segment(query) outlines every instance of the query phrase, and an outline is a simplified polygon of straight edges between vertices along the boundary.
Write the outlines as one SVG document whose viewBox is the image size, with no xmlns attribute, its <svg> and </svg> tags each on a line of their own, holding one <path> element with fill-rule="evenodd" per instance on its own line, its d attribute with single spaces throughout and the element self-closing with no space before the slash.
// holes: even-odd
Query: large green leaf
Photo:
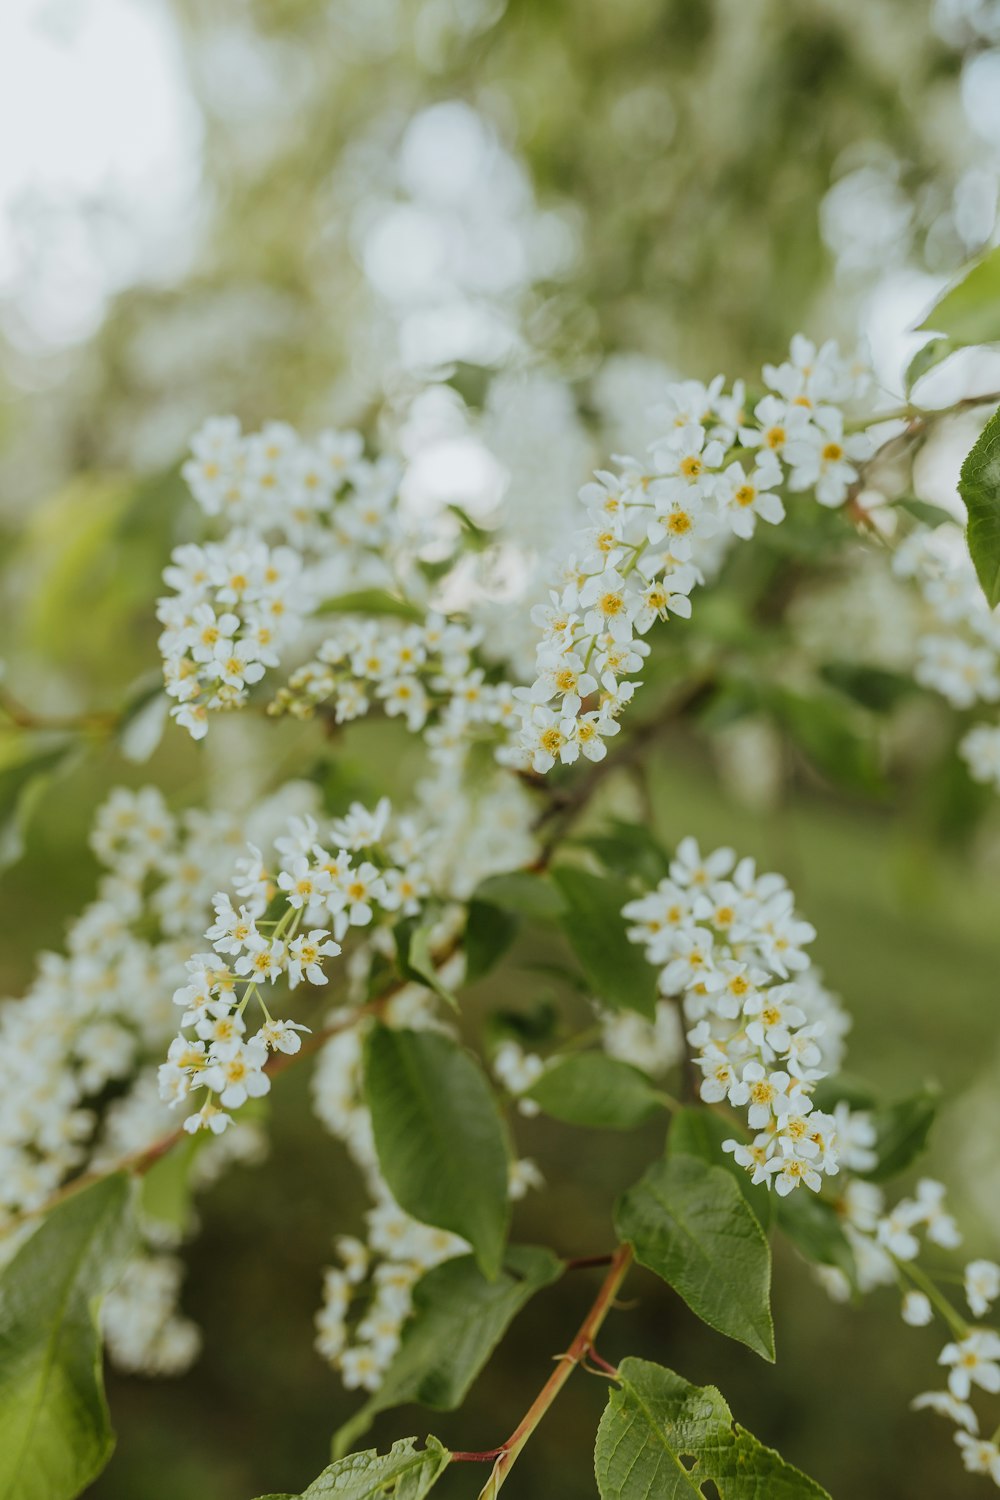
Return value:
<svg viewBox="0 0 1000 1500">
<path fill-rule="evenodd" d="M 675 1155 L 652 1165 L 641 1180 L 624 1194 L 617 1207 L 615 1219 L 618 1235 L 632 1245 L 637 1260 L 670 1283 L 697 1316 L 716 1330 L 738 1340 L 769 1361 L 774 1360 L 774 1335 L 769 1303 L 771 1266 L 769 1245 L 759 1223 L 729 1172 L 687 1155 Z"/>
<path fill-rule="evenodd" d="M 598 1430 L 595 1452 L 595 1471 L 601 1500 L 705 1500 L 705 1485 L 712 1484 L 719 1500 L 830 1500 L 823 1489 L 734 1422 L 728 1405 L 715 1386 L 696 1387 L 665 1367 L 635 1358 L 626 1358 L 618 1369 L 619 1384 L 612 1388 Z"/>
<path fill-rule="evenodd" d="M 499 1272 L 509 1219 L 508 1180 L 509 1150 L 507 1132 L 488 1081 L 477 1062 L 457 1042 L 435 1031 L 396 1030 L 377 1024 L 370 1033 L 365 1050 L 365 1098 L 370 1109 L 380 1167 L 392 1194 L 406 1211 L 423 1222 L 452 1231 L 470 1242 L 485 1276 L 492 1278 Z"/>
<path fill-rule="evenodd" d="M 992 609 L 1000 602 L 1000 409 L 992 417 L 962 465 L 958 488 L 967 509 L 967 537 L 970 554 L 986 598 Z"/>
<path fill-rule="evenodd" d="M 421 1500 L 429 1493 L 450 1463 L 451 1455 L 436 1438 L 428 1436 L 424 1449 L 417 1449 L 415 1437 L 395 1442 L 389 1453 L 381 1455 L 374 1449 L 342 1457 L 326 1468 L 299 1497 L 288 1494 L 261 1496 L 258 1500 L 387 1500 Z"/>
<path fill-rule="evenodd" d="M 610 1129 L 632 1129 L 642 1124 L 663 1108 L 663 1099 L 646 1075 L 627 1063 L 596 1050 L 565 1055 L 549 1066 L 527 1093 L 549 1115 L 568 1124 Z"/>
<path fill-rule="evenodd" d="M 335 1456 L 344 1453 L 367 1429 L 378 1412 L 412 1400 L 436 1410 L 451 1410 L 462 1404 L 466 1394 L 515 1316 L 535 1293 L 558 1278 L 564 1265 L 549 1249 L 511 1245 L 505 1254 L 503 1268 L 496 1280 L 486 1281 L 470 1255 L 450 1260 L 428 1271 L 414 1288 L 412 1316 L 405 1326 L 401 1344 L 378 1390 L 338 1432 L 333 1443 Z"/>
<path fill-rule="evenodd" d="M 640 948 L 629 941 L 621 911 L 629 896 L 629 889 L 622 880 L 599 875 L 571 866 L 560 866 L 553 871 L 553 877 L 566 902 L 560 923 L 595 995 L 605 1005 L 614 1009 L 629 1008 L 651 1018 L 654 1014 L 656 998 L 656 972 L 646 960 Z"/>
<path fill-rule="evenodd" d="M 1000 340 L 1000 248 L 995 248 L 976 264 L 935 303 L 919 326 L 920 330 L 945 335 L 953 348 L 986 344 Z"/>
<path fill-rule="evenodd" d="M 96 1309 L 100 1297 L 115 1283 L 133 1243 L 132 1184 L 124 1174 L 117 1174 L 73 1195 L 52 1211 L 8 1265 L 0 1278 L 0 1497 L 4 1500 L 72 1500 L 101 1472 L 115 1446 L 103 1389 Z"/>
</svg>

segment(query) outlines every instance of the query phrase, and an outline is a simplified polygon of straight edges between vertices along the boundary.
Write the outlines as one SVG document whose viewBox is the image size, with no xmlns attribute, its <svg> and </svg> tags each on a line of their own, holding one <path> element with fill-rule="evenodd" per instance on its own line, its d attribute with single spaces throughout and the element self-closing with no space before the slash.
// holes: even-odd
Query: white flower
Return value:
<svg viewBox="0 0 1000 1500">
<path fill-rule="evenodd" d="M 932 1321 L 933 1311 L 930 1301 L 924 1293 L 916 1290 L 908 1290 L 903 1297 L 901 1313 L 904 1322 L 911 1326 L 917 1327 L 926 1326 Z"/>
<path fill-rule="evenodd" d="M 990 1306 L 1000 1295 L 1000 1266 L 988 1260 L 975 1260 L 967 1264 L 964 1271 L 964 1284 L 967 1301 L 974 1316 L 978 1318 L 986 1314 Z"/>
<path fill-rule="evenodd" d="M 986 1474 L 993 1478 L 996 1485 L 1000 1486 L 1000 1448 L 992 1441 L 971 1436 L 964 1432 L 957 1432 L 954 1439 L 962 1454 L 964 1467 L 968 1472 Z"/>
<path fill-rule="evenodd" d="M 948 1378 L 949 1390 L 958 1400 L 966 1400 L 974 1383 L 990 1393 L 1000 1393 L 1000 1336 L 992 1330 L 973 1330 L 966 1338 L 946 1345 L 939 1357 L 939 1363 L 951 1367 Z"/>
<path fill-rule="evenodd" d="M 966 1403 L 958 1401 L 949 1391 L 921 1393 L 910 1402 L 911 1408 L 915 1410 L 929 1409 L 947 1417 L 970 1433 L 975 1434 L 978 1430 L 978 1421 L 972 1408 Z"/>
<path fill-rule="evenodd" d="M 773 492 L 781 483 L 781 467 L 774 455 L 765 449 L 756 466 L 748 475 L 740 463 L 729 464 L 716 486 L 716 497 L 734 534 L 745 539 L 753 536 L 757 517 L 771 524 L 779 524 L 785 518 L 785 509 L 779 496 Z"/>
<path fill-rule="evenodd" d="M 204 1085 L 219 1095 L 221 1104 L 226 1108 L 238 1108 L 250 1097 L 261 1097 L 270 1090 L 270 1078 L 262 1071 L 267 1060 L 267 1049 L 261 1040 L 253 1039 L 241 1046 L 237 1051 L 206 1070 L 202 1076 Z"/>
<path fill-rule="evenodd" d="M 670 866 L 670 877 L 679 887 L 703 886 L 714 880 L 721 879 L 729 874 L 736 862 L 734 852 L 728 848 L 721 848 L 702 859 L 697 841 L 689 835 L 681 840 Z"/>
<path fill-rule="evenodd" d="M 287 969 L 290 987 L 295 988 L 304 977 L 317 986 L 328 981 L 319 962 L 323 956 L 337 956 L 341 951 L 341 945 L 332 939 L 326 929 L 314 929 L 289 941 L 287 948 Z"/>
<path fill-rule="evenodd" d="M 286 1020 L 273 1020 L 264 1022 L 257 1034 L 257 1038 L 272 1050 L 288 1054 L 298 1053 L 302 1045 L 298 1032 L 308 1032 L 309 1028 L 299 1023 Z"/>
</svg>

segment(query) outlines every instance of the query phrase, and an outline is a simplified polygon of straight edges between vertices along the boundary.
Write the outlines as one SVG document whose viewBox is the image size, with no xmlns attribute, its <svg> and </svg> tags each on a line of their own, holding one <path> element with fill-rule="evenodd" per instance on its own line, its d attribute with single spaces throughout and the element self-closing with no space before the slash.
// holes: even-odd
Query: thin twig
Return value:
<svg viewBox="0 0 1000 1500">
<path fill-rule="evenodd" d="M 480 1493 L 479 1500 L 495 1500 L 521 1451 L 575 1369 L 591 1354 L 598 1333 L 613 1304 L 632 1261 L 633 1253 L 630 1246 L 622 1245 L 614 1254 L 607 1274 L 590 1308 L 570 1346 L 558 1359 L 554 1370 L 512 1434 L 500 1448 L 483 1453 L 459 1453 L 451 1455 L 455 1461 L 495 1461 L 489 1480 Z"/>
</svg>

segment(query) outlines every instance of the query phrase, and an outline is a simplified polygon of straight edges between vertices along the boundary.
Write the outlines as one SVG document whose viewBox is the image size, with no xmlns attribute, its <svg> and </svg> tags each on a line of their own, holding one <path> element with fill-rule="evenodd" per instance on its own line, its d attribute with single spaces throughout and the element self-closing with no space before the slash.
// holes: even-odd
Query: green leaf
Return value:
<svg viewBox="0 0 1000 1500">
<path fill-rule="evenodd" d="M 968 518 L 966 534 L 971 557 L 984 593 L 991 608 L 1000 603 L 1000 409 L 993 415 L 962 465 L 958 486 L 959 493 L 966 506 Z"/>
<path fill-rule="evenodd" d="M 540 919 L 557 918 L 565 909 L 565 903 L 559 891 L 545 874 L 522 871 L 514 871 L 487 877 L 476 889 L 473 897 L 513 914 Z"/>
<path fill-rule="evenodd" d="M 768 1241 L 730 1173 L 689 1156 L 675 1155 L 653 1164 L 637 1184 L 627 1191 L 617 1206 L 615 1219 L 618 1235 L 633 1246 L 637 1260 L 660 1276 L 679 1293 L 693 1312 L 711 1327 L 739 1341 L 769 1361 L 774 1361 L 774 1336 L 769 1303 L 771 1264 Z"/>
<path fill-rule="evenodd" d="M 850 706 L 831 696 L 814 695 L 806 696 L 783 689 L 777 689 L 767 696 L 775 716 L 817 772 L 835 785 L 870 794 L 884 789 L 875 742 Z"/>
<path fill-rule="evenodd" d="M 918 327 L 920 331 L 934 332 L 946 336 L 954 347 L 982 345 L 1000 340 L 1000 247 L 992 250 L 950 287 L 934 305 Z"/>
<path fill-rule="evenodd" d="M 139 1208 L 141 1218 L 169 1228 L 176 1236 L 181 1237 L 191 1227 L 192 1197 L 191 1175 L 193 1164 L 203 1145 L 206 1132 L 198 1132 L 190 1136 L 186 1135 L 147 1170 L 140 1181 Z"/>
<path fill-rule="evenodd" d="M 470 1054 L 450 1038 L 433 1031 L 394 1030 L 378 1023 L 370 1032 L 365 1049 L 365 1100 L 371 1111 L 376 1149 L 384 1178 L 400 1206 L 418 1220 L 453 1232 L 470 1242 L 483 1273 L 492 1280 L 499 1273 L 509 1220 L 508 1179 L 509 1151 L 507 1133 L 493 1093 L 483 1071 Z"/>
<path fill-rule="evenodd" d="M 582 837 L 572 842 L 590 849 L 610 873 L 626 878 L 635 874 L 647 885 L 654 885 L 669 874 L 670 857 L 648 826 L 615 819 L 610 822 L 611 831 Z"/>
<path fill-rule="evenodd" d="M 663 1099 L 646 1075 L 627 1063 L 597 1050 L 566 1054 L 552 1063 L 524 1095 L 537 1102 L 544 1112 L 556 1119 L 572 1125 L 621 1130 L 634 1129 L 663 1109 Z"/>
<path fill-rule="evenodd" d="M 941 364 L 961 347 L 946 337 L 933 337 L 918 349 L 909 362 L 904 377 L 905 390 L 909 393 L 920 379 L 931 370 Z"/>
<path fill-rule="evenodd" d="M 734 1422 L 728 1405 L 715 1386 L 696 1387 L 666 1368 L 630 1356 L 619 1367 L 619 1384 L 612 1388 L 598 1430 L 595 1452 L 595 1472 L 601 1500 L 705 1500 L 705 1485 L 712 1484 L 719 1500 L 831 1500 L 823 1489 Z"/>
<path fill-rule="evenodd" d="M 688 1106 L 676 1112 L 671 1119 L 666 1146 L 668 1156 L 687 1155 L 724 1169 L 730 1173 L 747 1203 L 766 1232 L 771 1220 L 772 1194 L 762 1185 L 754 1186 L 748 1172 L 737 1163 L 732 1153 L 723 1150 L 723 1142 L 729 1139 L 741 1139 L 742 1128 L 704 1107 Z"/>
<path fill-rule="evenodd" d="M 417 606 L 390 591 L 376 588 L 369 588 L 346 593 L 323 601 L 314 612 L 318 616 L 347 613 L 377 616 L 392 616 L 415 622 L 423 622 L 424 614 Z"/>
<path fill-rule="evenodd" d="M 467 511 L 457 504 L 448 504 L 447 509 L 457 520 L 461 529 L 462 537 L 467 549 L 480 552 L 494 545 L 497 539 L 494 532 L 484 528 L 474 521 Z"/>
<path fill-rule="evenodd" d="M 483 977 L 493 969 L 514 941 L 520 924 L 517 915 L 489 902 L 474 897 L 469 903 L 464 939 L 466 959 L 466 982 L 471 983 Z"/>
<path fill-rule="evenodd" d="M 885 1108 L 874 1110 L 873 1116 L 876 1132 L 875 1150 L 878 1165 L 861 1175 L 872 1181 L 881 1182 L 897 1176 L 908 1168 L 926 1146 L 929 1133 L 939 1107 L 939 1094 L 936 1089 L 926 1088 L 917 1094 Z"/>
<path fill-rule="evenodd" d="M 823 680 L 865 708 L 877 712 L 888 712 L 915 690 L 912 678 L 878 667 L 837 661 L 825 663 L 820 669 Z"/>
<path fill-rule="evenodd" d="M 79 748 L 79 742 L 74 738 L 54 744 L 49 741 L 44 748 L 35 748 L 0 767 L 0 872 L 17 862 L 24 853 L 27 828 L 53 776 L 67 765 Z"/>
<path fill-rule="evenodd" d="M 578 961 L 597 998 L 611 1009 L 630 1008 L 652 1019 L 657 996 L 656 972 L 646 960 L 640 948 L 628 940 L 621 909 L 629 897 L 629 890 L 621 880 L 595 874 L 570 866 L 560 866 L 553 871 L 553 878 L 566 901 L 567 909 L 560 918 L 560 923 Z"/>
<path fill-rule="evenodd" d="M 115 1447 L 103 1387 L 96 1309 L 100 1297 L 114 1285 L 133 1244 L 132 1185 L 126 1174 L 115 1174 L 73 1195 L 53 1209 L 0 1276 L 0 1496 L 5 1500 L 73 1500 L 103 1469 Z"/>
<path fill-rule="evenodd" d="M 258 1500 L 386 1500 L 423 1500 L 449 1465 L 452 1456 L 435 1437 L 427 1437 L 425 1449 L 417 1449 L 415 1437 L 396 1441 L 388 1454 L 381 1455 L 374 1449 L 342 1457 L 326 1468 L 300 1496 L 280 1495 L 262 1496 Z"/>
<path fill-rule="evenodd" d="M 486 1281 L 470 1255 L 450 1260 L 428 1271 L 414 1287 L 412 1316 L 404 1327 L 401 1344 L 378 1390 L 335 1435 L 333 1455 L 338 1456 L 353 1445 L 380 1411 L 408 1402 L 418 1402 L 435 1410 L 453 1410 L 462 1404 L 467 1393 L 514 1318 L 537 1291 L 558 1279 L 564 1264 L 548 1249 L 513 1245 L 505 1252 L 503 1269 L 494 1281 Z"/>
<path fill-rule="evenodd" d="M 408 918 L 397 923 L 394 930 L 399 968 L 405 978 L 428 987 L 455 1010 L 459 1009 L 458 1002 L 453 993 L 441 982 L 430 947 L 430 926 L 418 924 L 416 918 Z"/>
<path fill-rule="evenodd" d="M 895 508 L 902 510 L 923 524 L 933 528 L 943 524 L 956 524 L 958 518 L 941 507 L 913 496 L 905 496 L 893 502 Z"/>
<path fill-rule="evenodd" d="M 853 1253 L 834 1206 L 801 1186 L 785 1198 L 777 1200 L 776 1215 L 777 1223 L 803 1257 L 811 1263 L 835 1267 L 843 1273 L 852 1287 L 856 1286 L 857 1272 Z"/>
</svg>

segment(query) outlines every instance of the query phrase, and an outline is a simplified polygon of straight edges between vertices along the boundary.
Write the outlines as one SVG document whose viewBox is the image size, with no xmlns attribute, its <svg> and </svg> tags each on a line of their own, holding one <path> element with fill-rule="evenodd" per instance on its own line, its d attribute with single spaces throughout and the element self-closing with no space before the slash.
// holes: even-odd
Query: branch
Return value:
<svg viewBox="0 0 1000 1500">
<path fill-rule="evenodd" d="M 633 1254 L 631 1247 L 623 1244 L 614 1252 L 609 1270 L 585 1318 L 567 1351 L 558 1357 L 556 1367 L 512 1434 L 499 1449 L 479 1453 L 467 1452 L 452 1453 L 452 1460 L 461 1462 L 494 1461 L 494 1466 L 489 1479 L 481 1492 L 479 1500 L 494 1500 L 523 1448 L 574 1370 L 592 1353 L 595 1339 L 612 1305 L 632 1262 Z"/>
<path fill-rule="evenodd" d="M 655 740 L 664 729 L 701 705 L 715 687 L 715 672 L 703 672 L 697 676 L 653 718 L 637 726 L 620 747 L 599 762 L 567 792 L 555 791 L 535 822 L 535 831 L 553 825 L 543 842 L 539 855 L 531 868 L 540 871 L 547 867 L 560 841 L 606 779 L 616 772 L 634 765 L 650 742 Z"/>
</svg>

